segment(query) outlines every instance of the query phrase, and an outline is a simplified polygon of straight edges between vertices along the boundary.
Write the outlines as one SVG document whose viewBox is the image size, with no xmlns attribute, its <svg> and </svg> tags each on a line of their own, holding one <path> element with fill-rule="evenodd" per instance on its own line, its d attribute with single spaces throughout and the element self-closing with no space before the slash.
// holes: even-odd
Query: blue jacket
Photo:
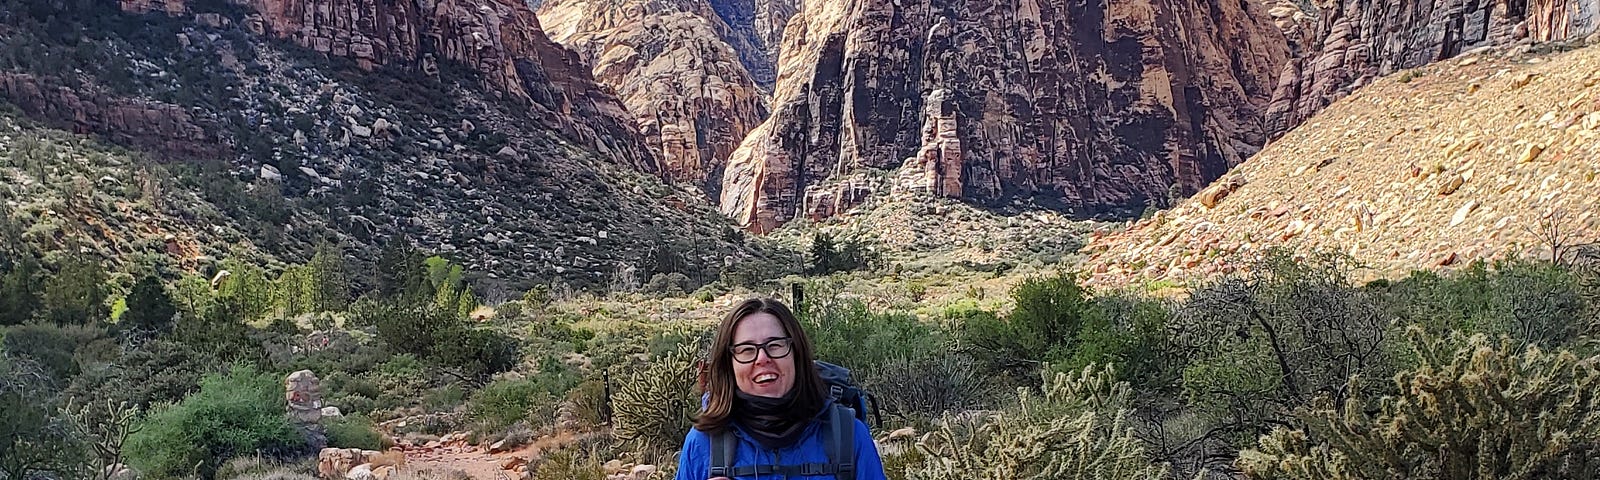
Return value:
<svg viewBox="0 0 1600 480">
<path fill-rule="evenodd" d="M 824 414 L 812 420 L 798 441 L 793 445 L 774 451 L 764 448 L 735 424 L 733 428 L 737 444 L 734 466 L 759 465 L 788 465 L 810 463 L 828 463 L 828 458 L 824 442 Z M 692 427 L 686 437 L 684 446 L 680 453 L 675 480 L 708 480 L 711 458 L 711 436 Z M 886 480 L 881 461 L 867 426 L 858 419 L 852 418 L 854 425 L 854 433 L 856 480 Z M 819 476 L 791 477 L 787 480 L 850 480 L 836 479 L 832 474 Z M 780 475 L 768 475 L 753 480 L 785 480 Z M 735 480 L 752 480 L 752 477 L 740 477 Z"/>
</svg>

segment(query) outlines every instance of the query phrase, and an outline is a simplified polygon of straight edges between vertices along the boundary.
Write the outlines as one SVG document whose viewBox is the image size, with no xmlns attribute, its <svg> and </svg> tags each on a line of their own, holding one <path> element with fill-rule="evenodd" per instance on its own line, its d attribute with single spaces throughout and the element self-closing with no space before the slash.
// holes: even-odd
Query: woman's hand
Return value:
<svg viewBox="0 0 1600 480">
<path fill-rule="evenodd" d="M 708 480 L 731 480 L 730 478 L 726 477 L 714 477 L 710 479 Z"/>
</svg>

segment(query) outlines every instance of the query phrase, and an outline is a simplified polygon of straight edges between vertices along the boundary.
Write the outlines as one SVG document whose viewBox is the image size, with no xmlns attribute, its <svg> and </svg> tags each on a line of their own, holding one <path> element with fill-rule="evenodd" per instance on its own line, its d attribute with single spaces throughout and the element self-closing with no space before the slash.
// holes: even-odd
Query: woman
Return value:
<svg viewBox="0 0 1600 480">
<path fill-rule="evenodd" d="M 757 297 L 738 304 L 721 322 L 711 347 L 705 406 L 686 438 L 678 463 L 676 480 L 787 479 L 885 480 L 881 461 L 866 425 L 840 408 L 835 408 L 814 362 L 812 347 L 794 314 L 778 300 Z"/>
</svg>

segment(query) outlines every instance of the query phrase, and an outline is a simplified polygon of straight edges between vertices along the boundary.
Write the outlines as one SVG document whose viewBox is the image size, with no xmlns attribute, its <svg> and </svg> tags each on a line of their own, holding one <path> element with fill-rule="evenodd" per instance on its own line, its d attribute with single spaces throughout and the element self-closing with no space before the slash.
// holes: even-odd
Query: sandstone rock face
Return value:
<svg viewBox="0 0 1600 480">
<path fill-rule="evenodd" d="M 1503 45 L 1525 40 L 1544 42 L 1582 39 L 1600 29 L 1600 3 L 1589 0 L 1338 0 L 1322 5 L 1320 19 L 1304 48 L 1308 50 L 1285 65 L 1268 112 L 1267 126 L 1273 139 L 1301 124 L 1334 101 L 1382 76 L 1455 56 L 1478 47 Z"/>
<path fill-rule="evenodd" d="M 742 62 L 758 84 L 767 89 L 771 88 L 776 80 L 778 63 L 785 26 L 798 10 L 800 0 L 710 0 L 710 5 L 734 33 L 729 42 L 739 53 Z"/>
<path fill-rule="evenodd" d="M 1192 193 L 1256 151 L 1267 139 L 1260 121 L 1289 48 L 1283 36 L 1252 3 L 1097 1 L 1075 4 L 1043 1 L 809 0 L 787 26 L 770 118 L 747 137 L 730 159 L 721 197 L 721 210 L 754 231 L 767 231 L 803 212 L 817 185 L 834 176 L 912 164 L 926 171 L 928 189 L 991 205 L 1029 197 L 1043 198 L 1080 214 L 1138 210 L 1151 202 L 1164 202 L 1171 188 Z"/>
<path fill-rule="evenodd" d="M 720 187 L 724 163 L 743 136 L 766 116 L 763 97 L 732 46 L 722 39 L 731 37 L 731 31 L 704 0 L 550 0 L 538 12 L 554 40 L 576 50 L 592 68 L 595 79 L 615 91 L 632 114 L 651 151 L 659 158 L 667 177 L 699 186 L 715 198 Z"/>
<path fill-rule="evenodd" d="M 531 8 L 515 0 L 447 0 L 425 1 L 338 0 L 228 0 L 257 12 L 248 19 L 248 27 L 257 33 L 283 39 L 318 52 L 354 60 L 360 67 L 395 66 L 437 75 L 440 61 L 453 61 L 474 69 L 493 87 L 527 103 L 534 110 L 533 115 L 563 133 L 614 158 L 647 171 L 658 171 L 653 155 L 639 147 L 644 143 L 617 98 L 601 90 L 576 54 L 549 41 Z M 184 0 L 120 0 L 124 11 L 140 13 L 158 10 L 171 13 L 185 11 Z"/>
<path fill-rule="evenodd" d="M 182 107 L 148 100 L 138 100 L 80 93 L 69 87 L 27 74 L 0 73 L 0 97 L 32 115 L 68 126 L 76 133 L 98 133 L 120 143 L 192 157 L 216 156 L 224 151 L 206 126 L 197 121 Z"/>
</svg>

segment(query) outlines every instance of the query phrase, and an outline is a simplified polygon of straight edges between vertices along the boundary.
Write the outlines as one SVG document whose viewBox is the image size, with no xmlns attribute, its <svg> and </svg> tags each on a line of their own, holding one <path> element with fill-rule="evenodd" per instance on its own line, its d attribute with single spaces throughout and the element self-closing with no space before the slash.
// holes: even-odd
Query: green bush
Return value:
<svg viewBox="0 0 1600 480">
<path fill-rule="evenodd" d="M 986 360 L 993 369 L 1023 376 L 1046 361 L 1070 358 L 1077 345 L 1078 335 L 1088 319 L 1096 315 L 1094 304 L 1087 292 L 1078 285 L 1076 275 L 1061 273 L 1053 276 L 1029 278 L 1017 285 L 1011 292 L 1015 307 L 1003 318 L 976 316 L 967 319 L 960 325 L 961 343 L 974 357 Z"/>
<path fill-rule="evenodd" d="M 606 400 L 606 386 L 602 381 L 592 379 L 580 383 L 566 394 L 566 402 L 573 407 L 573 413 L 580 425 L 587 427 L 598 427 L 608 420 L 604 412 Z"/>
<path fill-rule="evenodd" d="M 991 403 L 994 387 L 975 362 L 962 354 L 932 355 L 913 358 L 893 358 L 880 367 L 858 373 L 857 382 L 874 396 L 886 413 L 933 418 L 941 414 L 984 408 Z"/>
<path fill-rule="evenodd" d="M 0 329 L 4 334 L 0 339 L 0 343 L 6 353 L 15 357 L 33 361 L 52 379 L 52 383 L 63 383 L 78 375 L 81 369 L 76 354 L 79 347 L 86 345 L 105 335 L 101 328 L 89 326 L 60 326 L 45 324 L 31 324 Z"/>
<path fill-rule="evenodd" d="M 606 475 L 601 462 L 600 455 L 585 450 L 580 447 L 569 446 L 555 450 L 541 457 L 531 470 L 533 480 L 604 480 Z"/>
<path fill-rule="evenodd" d="M 195 476 L 211 480 L 223 462 L 233 458 L 254 454 L 279 455 L 297 451 L 303 447 L 305 438 L 287 421 L 282 384 L 275 375 L 260 373 L 249 367 L 236 367 L 226 374 L 209 374 L 204 377 L 199 391 L 176 404 L 158 407 L 142 422 L 140 430 L 128 439 L 127 450 L 128 461 L 149 478 L 179 478 Z"/>
<path fill-rule="evenodd" d="M 46 280 L 43 292 L 43 304 L 51 321 L 58 324 L 84 324 L 101 322 L 109 317 L 109 305 L 105 302 L 109 292 L 106 286 L 108 277 L 100 262 L 89 258 L 73 257 L 64 262 L 60 270 Z"/>
<path fill-rule="evenodd" d="M 4 255 L 0 255 L 0 284 L 0 325 L 13 325 L 23 323 L 33 318 L 35 313 L 41 306 L 41 296 L 38 279 L 40 268 L 37 262 L 30 255 L 8 262 Z M 0 216 L 0 222 L 6 219 Z M 0 211 L 1 216 L 6 212 Z"/>
<path fill-rule="evenodd" d="M 126 298 L 127 311 L 119 318 L 118 327 L 129 330 L 158 333 L 169 332 L 173 326 L 174 317 L 177 313 L 177 308 L 167 293 L 159 278 L 153 275 L 149 275 L 136 282 Z"/>
<path fill-rule="evenodd" d="M 1340 404 L 1325 396 L 1318 400 L 1305 416 L 1307 431 L 1277 428 L 1260 438 L 1258 449 L 1242 452 L 1238 465 L 1254 479 L 1363 479 L 1420 478 L 1479 479 L 1596 478 L 1600 473 L 1600 357 L 1581 358 L 1567 350 L 1547 351 L 1505 338 L 1493 343 L 1486 335 L 1433 337 L 1417 326 L 1407 332 L 1420 365 L 1393 377 L 1398 394 L 1374 399 L 1353 395 Z M 1353 377 L 1349 392 L 1362 391 Z"/>
<path fill-rule="evenodd" d="M 870 244 L 869 240 L 860 235 L 850 235 L 838 241 L 829 234 L 817 232 L 812 235 L 811 244 L 807 257 L 808 273 L 816 275 L 825 275 L 829 273 L 869 269 L 881 262 L 881 255 Z"/>
<path fill-rule="evenodd" d="M 69 478 L 85 473 L 83 457 L 74 453 L 85 447 L 67 419 L 57 413 L 57 406 L 43 373 L 38 366 L 26 360 L 12 358 L 0 347 L 0 413 L 0 470 L 0 477 L 14 479 L 62 477 Z"/>
<path fill-rule="evenodd" d="M 1415 272 L 1404 280 L 1374 289 L 1383 296 L 1391 313 L 1407 324 L 1420 324 L 1439 335 L 1451 330 L 1509 336 L 1549 347 L 1561 346 L 1584 335 L 1600 334 L 1600 327 L 1589 317 L 1579 278 L 1570 271 L 1550 263 L 1514 260 L 1502 262 L 1490 266 L 1478 261 L 1466 269 L 1446 275 L 1423 271 Z"/>
<path fill-rule="evenodd" d="M 1318 392 L 1333 392 L 1339 396 L 1351 394 L 1343 389 L 1351 375 L 1385 377 L 1397 370 L 1389 342 L 1396 333 L 1377 296 L 1349 285 L 1346 259 L 1328 254 L 1296 259 L 1285 252 L 1273 252 L 1246 275 L 1222 279 L 1198 289 L 1174 315 L 1170 350 L 1185 357 L 1181 385 L 1194 407 L 1222 423 L 1221 428 L 1249 439 L 1288 419 L 1294 410 L 1314 398 Z"/>
<path fill-rule="evenodd" d="M 530 424 L 541 424 L 547 419 L 552 418 L 556 407 L 555 397 L 547 387 L 532 379 L 502 380 L 491 383 L 474 393 L 468 405 L 468 416 L 481 423 L 483 430 L 494 431 L 502 430 L 519 422 L 526 422 Z"/>
<path fill-rule="evenodd" d="M 431 351 L 430 359 L 442 366 L 456 370 L 466 377 L 476 379 L 486 379 L 494 374 L 507 371 L 515 367 L 520 358 L 519 344 L 516 339 L 487 328 L 471 328 L 464 325 L 440 331 Z"/>
<path fill-rule="evenodd" d="M 1067 359 L 1051 367 L 1058 371 L 1070 373 L 1079 371 L 1091 364 L 1115 364 L 1120 380 L 1128 381 L 1136 387 L 1167 384 L 1180 375 L 1181 359 L 1175 359 L 1165 331 L 1170 313 L 1160 301 L 1123 294 L 1099 296 L 1094 299 L 1094 313 L 1086 317 L 1077 336 L 1077 344 Z"/>
<path fill-rule="evenodd" d="M 840 301 L 819 301 L 807 305 L 801 319 L 803 328 L 813 344 L 815 357 L 819 360 L 837 364 L 856 371 L 865 371 L 881 368 L 892 359 L 905 358 L 918 359 L 946 352 L 942 330 L 921 321 L 915 315 L 904 313 L 875 313 L 858 300 Z"/>
<path fill-rule="evenodd" d="M 385 443 L 382 434 L 377 430 L 374 422 L 363 415 L 348 415 L 340 418 L 323 422 L 326 432 L 329 447 L 338 448 L 355 448 L 382 451 L 388 447 Z"/>
</svg>

